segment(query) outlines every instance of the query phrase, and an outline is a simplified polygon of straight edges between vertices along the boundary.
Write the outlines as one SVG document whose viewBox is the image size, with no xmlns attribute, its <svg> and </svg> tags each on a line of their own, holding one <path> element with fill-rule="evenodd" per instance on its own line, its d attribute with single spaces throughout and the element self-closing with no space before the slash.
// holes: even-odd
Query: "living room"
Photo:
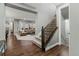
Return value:
<svg viewBox="0 0 79 59">
<path fill-rule="evenodd" d="M 35 16 L 36 14 L 30 12 L 26 12 L 21 10 L 19 10 L 15 8 L 9 7 L 9 5 L 8 4 L 4 4 L 6 5 L 6 24 L 8 29 L 7 32 L 9 29 L 9 35 L 11 31 L 12 33 L 14 30 L 14 33 L 16 36 L 18 40 L 22 40 L 26 39 L 31 35 L 35 35 Z M 16 7 L 16 4 L 15 5 Z M 26 15 L 27 15 L 27 16 L 26 17 Z M 26 37 L 25 38 L 25 36 L 26 36 Z"/>
</svg>

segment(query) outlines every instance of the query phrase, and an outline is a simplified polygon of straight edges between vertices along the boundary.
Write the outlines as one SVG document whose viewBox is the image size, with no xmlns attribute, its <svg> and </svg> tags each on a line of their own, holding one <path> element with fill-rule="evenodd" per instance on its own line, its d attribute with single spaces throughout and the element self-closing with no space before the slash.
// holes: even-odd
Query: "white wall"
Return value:
<svg viewBox="0 0 79 59">
<path fill-rule="evenodd" d="M 79 56 L 79 3 L 72 3 L 74 4 L 70 4 L 70 34 L 71 32 L 70 41 L 70 55 L 77 56 Z"/>
<path fill-rule="evenodd" d="M 14 21 L 14 32 L 17 33 L 18 33 L 19 27 L 19 21 Z"/>
<path fill-rule="evenodd" d="M 0 3 L 0 40 L 5 40 L 5 9 L 4 4 Z"/>
<path fill-rule="evenodd" d="M 38 13 L 36 23 L 36 34 L 38 34 L 41 30 L 42 26 L 46 26 L 53 18 L 54 14 L 55 15 L 56 8 L 57 7 L 52 4 L 47 3 L 45 4 L 46 3 L 41 3 L 37 8 Z"/>
</svg>

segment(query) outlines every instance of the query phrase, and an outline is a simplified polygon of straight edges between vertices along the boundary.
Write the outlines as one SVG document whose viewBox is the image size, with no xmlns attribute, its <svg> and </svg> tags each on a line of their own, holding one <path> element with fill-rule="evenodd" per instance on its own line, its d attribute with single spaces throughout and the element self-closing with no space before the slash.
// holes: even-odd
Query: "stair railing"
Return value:
<svg viewBox="0 0 79 59">
<path fill-rule="evenodd" d="M 44 27 L 42 25 L 41 34 L 42 40 L 41 41 L 42 47 L 42 51 L 45 51 L 45 47 L 44 36 Z"/>
<path fill-rule="evenodd" d="M 45 32 L 46 32 L 45 29 L 49 27 L 48 25 L 45 27 L 42 26 L 41 33 L 41 41 L 42 47 L 42 51 L 45 51 L 45 49 L 51 38 L 54 34 L 57 29 L 56 23 L 56 19 L 53 20 L 54 23 L 55 21 L 55 26 L 54 24 L 55 28 L 54 28 L 53 27 L 54 26 L 49 26 L 52 27 L 52 29 L 53 29 L 55 29 L 51 31 L 50 30 L 51 34 L 47 35 L 48 37 L 46 41 L 46 37 L 45 34 L 46 36 Z M 52 23 L 53 22 L 50 23 L 51 25 Z"/>
</svg>

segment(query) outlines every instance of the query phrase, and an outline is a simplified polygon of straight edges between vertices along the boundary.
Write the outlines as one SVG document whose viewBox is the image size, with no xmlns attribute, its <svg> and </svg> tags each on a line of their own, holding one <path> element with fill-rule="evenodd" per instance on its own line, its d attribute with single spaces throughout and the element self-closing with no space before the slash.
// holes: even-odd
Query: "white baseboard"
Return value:
<svg viewBox="0 0 79 59">
<path fill-rule="evenodd" d="M 39 47 L 41 48 L 41 42 L 40 42 L 36 40 L 32 40 L 32 44 L 33 43 Z"/>
<path fill-rule="evenodd" d="M 56 46 L 57 45 L 59 45 L 59 42 L 58 42 L 54 44 L 48 47 L 47 47 L 45 51 L 47 51 L 52 48 Z"/>
<path fill-rule="evenodd" d="M 69 47 L 69 44 L 60 43 L 62 44 L 60 45 L 63 45 L 67 47 Z"/>
</svg>

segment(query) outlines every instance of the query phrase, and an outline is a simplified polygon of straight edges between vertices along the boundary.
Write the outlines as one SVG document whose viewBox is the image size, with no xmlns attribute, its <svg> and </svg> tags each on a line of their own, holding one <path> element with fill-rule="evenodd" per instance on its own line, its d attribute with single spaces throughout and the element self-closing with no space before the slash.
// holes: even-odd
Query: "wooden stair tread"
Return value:
<svg viewBox="0 0 79 59">
<path fill-rule="evenodd" d="M 48 29 L 49 28 L 45 29 L 45 32 L 48 32 L 55 31 L 53 30 L 57 27 L 55 27 Z"/>
<path fill-rule="evenodd" d="M 47 42 L 51 34 L 54 33 L 57 28 L 57 26 L 52 33 L 51 31 L 50 35 L 49 33 L 47 34 L 45 34 L 45 42 Z"/>
</svg>

